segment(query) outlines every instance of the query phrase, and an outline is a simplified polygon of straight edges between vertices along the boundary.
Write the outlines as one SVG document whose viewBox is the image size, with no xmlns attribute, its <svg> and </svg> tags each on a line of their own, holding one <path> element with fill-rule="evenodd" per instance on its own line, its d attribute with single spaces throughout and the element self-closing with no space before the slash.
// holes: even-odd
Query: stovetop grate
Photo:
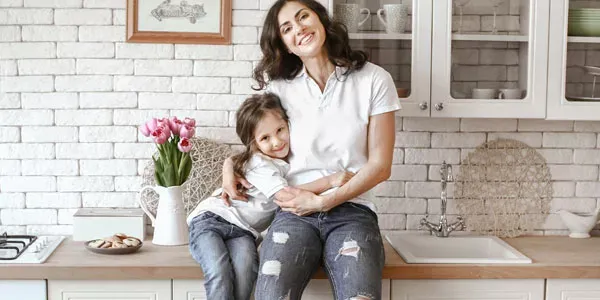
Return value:
<svg viewBox="0 0 600 300">
<path fill-rule="evenodd" d="M 22 253 L 24 253 L 27 248 L 37 240 L 37 236 L 27 235 L 8 235 L 5 231 L 0 237 L 0 250 L 13 250 L 15 254 L 14 256 L 6 257 L 0 257 L 0 260 L 14 260 L 18 258 Z M 17 247 L 21 244 L 21 248 Z"/>
</svg>

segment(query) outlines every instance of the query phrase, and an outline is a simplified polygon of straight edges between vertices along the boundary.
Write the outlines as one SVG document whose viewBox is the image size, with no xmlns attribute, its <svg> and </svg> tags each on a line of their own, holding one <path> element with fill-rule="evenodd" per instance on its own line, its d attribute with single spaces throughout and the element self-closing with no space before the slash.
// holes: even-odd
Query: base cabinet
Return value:
<svg viewBox="0 0 600 300">
<path fill-rule="evenodd" d="M 177 279 L 173 279 L 173 299 L 198 300 L 207 300 L 206 292 L 204 286 L 204 280 L 191 280 Z"/>
<path fill-rule="evenodd" d="M 301 300 L 328 300 L 335 299 L 330 283 L 328 279 L 312 279 L 309 283 L 302 296 Z M 382 280 L 382 300 L 387 300 L 391 299 L 390 280 Z"/>
<path fill-rule="evenodd" d="M 600 300 L 600 279 L 484 279 L 462 280 L 390 280 L 382 280 L 382 300 L 534 300 Z M 203 280 L 196 280 L 167 279 L 163 280 L 47 280 L 47 287 L 48 300 L 179 300 L 207 300 Z M 304 300 L 328 300 L 333 299 L 333 293 L 328 279 L 312 279 L 307 287 L 302 298 Z M 7 291 L 10 297 L 11 289 L 16 287 L 15 282 L 11 282 Z M 5 293 L 0 299 L 4 300 Z M 39 299 L 35 297 L 30 299 Z"/>
<path fill-rule="evenodd" d="M 544 300 L 544 279 L 527 279 L 509 280 L 501 279 L 497 280 L 477 279 L 475 280 L 392 280 L 392 285 L 391 287 L 393 300 L 459 300 Z"/>
<path fill-rule="evenodd" d="M 48 300 L 125 300 L 173 300 L 172 295 L 172 288 L 170 278 L 165 280 L 48 280 Z"/>
<path fill-rule="evenodd" d="M 185 299 L 186 300 L 203 300 L 207 299 L 204 287 L 204 280 L 185 280 L 173 279 L 173 300 Z M 330 283 L 327 279 L 312 279 L 309 283 L 302 296 L 302 300 L 329 300 L 334 299 Z M 390 280 L 382 280 L 382 300 L 390 300 Z"/>
<path fill-rule="evenodd" d="M 548 279 L 546 285 L 546 300 L 600 300 L 600 279 Z"/>
<path fill-rule="evenodd" d="M 42 280 L 0 280 L 0 299 L 5 300 L 47 300 L 46 293 L 47 295 L 47 288 L 45 280 L 41 279 Z"/>
</svg>

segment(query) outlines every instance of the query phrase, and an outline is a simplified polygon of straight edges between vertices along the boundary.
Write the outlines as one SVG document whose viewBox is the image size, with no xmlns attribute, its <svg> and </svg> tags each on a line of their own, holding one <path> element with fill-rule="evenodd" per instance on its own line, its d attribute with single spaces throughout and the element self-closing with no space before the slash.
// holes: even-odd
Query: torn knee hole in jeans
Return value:
<svg viewBox="0 0 600 300">
<path fill-rule="evenodd" d="M 365 295 L 360 295 L 359 293 L 359 295 L 346 299 L 349 300 L 371 300 L 375 298 Z"/>
<path fill-rule="evenodd" d="M 262 267 L 261 272 L 263 275 L 267 275 L 274 276 L 278 277 L 281 271 L 281 264 L 279 261 L 275 260 L 271 260 L 269 261 L 265 261 Z"/>
<path fill-rule="evenodd" d="M 285 244 L 289 238 L 289 234 L 284 232 L 274 232 L 273 235 L 273 242 L 277 244 Z"/>
<path fill-rule="evenodd" d="M 360 248 L 355 240 L 347 240 L 349 241 L 344 241 L 342 247 L 339 249 L 338 254 L 335 259 L 336 260 L 341 256 L 351 256 L 357 259 L 358 259 L 358 253 L 360 252 Z"/>
<path fill-rule="evenodd" d="M 279 298 L 279 300 L 288 300 L 290 299 L 291 289 L 286 295 Z"/>
</svg>

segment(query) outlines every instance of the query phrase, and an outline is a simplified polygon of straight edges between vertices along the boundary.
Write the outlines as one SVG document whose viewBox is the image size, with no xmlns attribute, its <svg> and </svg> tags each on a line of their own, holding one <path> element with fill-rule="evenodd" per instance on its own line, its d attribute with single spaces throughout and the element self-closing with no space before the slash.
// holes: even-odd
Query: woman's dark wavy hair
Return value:
<svg viewBox="0 0 600 300">
<path fill-rule="evenodd" d="M 349 38 L 346 26 L 341 23 L 330 18 L 325 7 L 315 0 L 277 0 L 268 11 L 264 22 L 262 34 L 260 40 L 260 45 L 263 55 L 263 57 L 255 69 L 253 76 L 258 83 L 258 88 L 252 88 L 256 90 L 261 90 L 267 86 L 267 80 L 286 79 L 292 79 L 302 70 L 303 64 L 299 57 L 292 53 L 289 53 L 281 38 L 279 28 L 278 15 L 284 5 L 289 2 L 298 2 L 304 5 L 317 14 L 324 27 L 326 34 L 325 45 L 329 59 L 335 66 L 347 68 L 346 75 L 355 70 L 361 69 L 365 64 L 367 60 L 367 53 L 357 50 L 352 50 L 349 44 Z"/>
<path fill-rule="evenodd" d="M 239 108 L 236 113 L 236 133 L 246 148 L 243 152 L 232 157 L 234 165 L 234 172 L 239 176 L 244 177 L 244 171 L 245 165 L 254 152 L 258 150 L 255 141 L 254 133 L 258 124 L 268 112 L 274 112 L 280 115 L 285 122 L 289 120 L 285 111 L 281 104 L 280 99 L 276 94 L 270 93 L 255 94 L 246 99 Z"/>
</svg>

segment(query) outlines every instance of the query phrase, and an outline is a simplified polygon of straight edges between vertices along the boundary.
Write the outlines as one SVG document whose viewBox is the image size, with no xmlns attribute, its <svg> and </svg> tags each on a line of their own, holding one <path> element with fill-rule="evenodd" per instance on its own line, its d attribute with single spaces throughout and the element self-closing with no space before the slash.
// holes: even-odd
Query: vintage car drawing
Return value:
<svg viewBox="0 0 600 300">
<path fill-rule="evenodd" d="M 162 21 L 163 18 L 185 18 L 189 19 L 190 23 L 194 24 L 198 18 L 206 16 L 203 3 L 191 5 L 186 2 L 188 1 L 181 1 L 179 5 L 171 4 L 171 0 L 164 0 L 161 4 L 151 11 L 152 16 L 154 16 L 158 21 Z"/>
</svg>

